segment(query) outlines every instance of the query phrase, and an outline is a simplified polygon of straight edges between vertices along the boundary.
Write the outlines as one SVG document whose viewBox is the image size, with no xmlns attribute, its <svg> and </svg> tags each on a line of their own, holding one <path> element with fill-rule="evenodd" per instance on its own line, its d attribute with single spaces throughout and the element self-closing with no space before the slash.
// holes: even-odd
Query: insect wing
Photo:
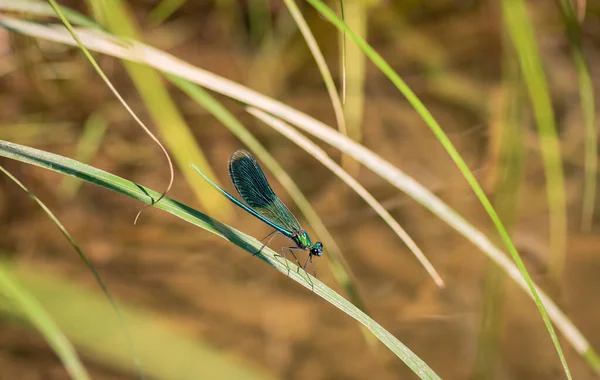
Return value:
<svg viewBox="0 0 600 380">
<path fill-rule="evenodd" d="M 302 229 L 297 219 L 274 193 L 258 163 L 251 154 L 243 150 L 237 150 L 231 157 L 229 161 L 229 171 L 230 177 L 237 191 L 245 202 L 254 210 L 273 223 L 280 225 L 283 229 L 287 230 L 289 235 Z"/>
</svg>

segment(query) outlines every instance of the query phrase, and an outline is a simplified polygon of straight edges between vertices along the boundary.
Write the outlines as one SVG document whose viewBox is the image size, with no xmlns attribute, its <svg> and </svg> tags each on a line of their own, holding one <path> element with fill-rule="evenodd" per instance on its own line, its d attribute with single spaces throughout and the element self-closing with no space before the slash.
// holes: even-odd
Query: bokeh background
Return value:
<svg viewBox="0 0 600 380">
<path fill-rule="evenodd" d="M 16 176 L 53 211 L 78 242 L 128 316 L 128 325 L 143 353 L 148 378 L 190 379 L 271 378 L 300 379 L 384 379 L 417 378 L 405 365 L 347 315 L 232 244 L 157 209 L 146 209 L 135 227 L 132 221 L 143 204 L 116 193 L 20 162 L 0 158 L 0 164 Z M 580 84 L 558 2 L 527 1 L 528 16 L 535 33 L 548 85 L 560 144 L 568 220 L 565 262 L 552 270 L 546 180 L 535 119 L 503 17 L 501 2 L 472 0 L 392 1 L 345 1 L 346 21 L 369 41 L 428 107 L 494 202 L 532 276 L 596 348 L 600 346 L 600 240 L 596 205 L 591 210 L 591 228 L 582 227 L 586 140 Z M 348 262 L 368 314 L 398 338 L 445 379 L 557 379 L 566 377 L 535 304 L 472 244 L 430 212 L 373 173 L 350 162 L 347 167 L 410 234 L 446 281 L 446 289 L 438 288 L 403 243 L 371 209 L 339 179 L 293 143 L 246 113 L 238 102 L 216 95 L 280 163 L 315 207 Z M 77 49 L 0 28 L 0 139 L 71 157 L 162 192 L 170 176 L 163 154 L 127 113 Z M 117 34 L 131 35 L 182 60 L 263 93 L 336 127 L 331 101 L 308 48 L 282 1 L 152 0 L 113 3 L 122 18 L 100 10 L 99 1 L 60 2 L 98 21 Z M 92 275 L 56 227 L 33 201 L 6 176 L 0 176 L 0 252 L 3 266 L 42 302 L 77 348 L 93 379 L 138 379 L 124 330 Z M 468 184 L 431 131 L 389 80 L 348 42 L 348 123 L 353 137 L 427 187 L 502 247 L 496 232 Z M 244 145 L 208 112 L 167 82 L 159 79 L 191 134 L 173 136 L 169 120 L 156 115 L 159 98 L 141 68 L 127 67 L 115 58 L 94 54 L 101 67 L 132 108 L 174 153 L 175 148 L 201 150 L 221 185 L 233 192 L 227 173 L 227 158 Z M 67 379 L 69 374 L 44 339 L 12 311 L 8 300 L 0 296 L 0 379 Z M 271 231 L 266 225 L 228 203 L 220 194 L 203 190 L 177 167 L 170 196 L 259 239 Z M 596 90 L 600 39 L 600 8 L 597 2 L 574 2 L 580 23 L 583 52 L 589 66 L 591 88 Z M 297 2 L 341 88 L 340 34 L 307 3 Z M 595 379 L 599 374 L 560 336 L 574 378 Z M 319 279 L 343 294 L 324 257 L 315 261 Z M 305 220 L 279 183 L 267 172 L 275 190 L 305 226 Z M 16 13 L 15 17 L 49 23 L 57 20 Z M 340 151 L 321 143 L 334 160 L 341 161 Z M 270 246 L 276 250 L 289 243 L 279 237 Z"/>
</svg>

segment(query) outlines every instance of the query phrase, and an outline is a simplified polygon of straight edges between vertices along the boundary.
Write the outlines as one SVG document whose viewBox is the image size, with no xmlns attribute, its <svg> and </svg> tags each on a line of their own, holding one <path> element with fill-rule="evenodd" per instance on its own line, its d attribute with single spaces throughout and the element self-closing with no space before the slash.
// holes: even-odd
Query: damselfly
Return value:
<svg viewBox="0 0 600 380">
<path fill-rule="evenodd" d="M 295 243 L 295 247 L 287 247 L 300 267 L 306 272 L 306 266 L 310 262 L 313 267 L 313 274 L 317 277 L 312 260 L 313 256 L 320 257 L 323 253 L 323 246 L 320 241 L 313 244 L 308 234 L 301 226 L 297 219 L 276 195 L 270 186 L 259 164 L 251 154 L 243 150 L 238 150 L 230 158 L 228 165 L 230 177 L 238 193 L 246 204 L 243 203 L 213 182 L 194 166 L 205 179 L 236 205 L 275 229 L 275 230 L 263 239 L 270 238 L 255 255 L 271 242 L 277 234 L 281 234 Z M 308 257 L 302 266 L 293 251 L 308 251 Z M 281 251 L 285 259 L 285 246 Z"/>
</svg>

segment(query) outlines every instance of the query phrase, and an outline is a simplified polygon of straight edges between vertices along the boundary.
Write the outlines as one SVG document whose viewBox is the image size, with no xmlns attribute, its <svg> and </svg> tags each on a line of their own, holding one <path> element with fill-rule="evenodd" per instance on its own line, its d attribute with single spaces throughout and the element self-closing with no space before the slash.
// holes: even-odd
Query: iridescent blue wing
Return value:
<svg viewBox="0 0 600 380">
<path fill-rule="evenodd" d="M 281 229 L 286 230 L 289 237 L 293 234 L 302 230 L 301 226 L 297 219 L 274 193 L 258 163 L 251 154 L 243 150 L 238 150 L 231 157 L 228 164 L 230 177 L 236 189 L 239 194 L 249 207 L 261 215 L 273 224 L 279 225 Z"/>
</svg>

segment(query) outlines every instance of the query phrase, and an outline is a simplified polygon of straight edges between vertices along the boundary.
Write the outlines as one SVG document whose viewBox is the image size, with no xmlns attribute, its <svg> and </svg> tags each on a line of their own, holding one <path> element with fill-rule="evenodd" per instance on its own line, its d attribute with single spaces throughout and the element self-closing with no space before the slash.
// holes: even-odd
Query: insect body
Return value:
<svg viewBox="0 0 600 380">
<path fill-rule="evenodd" d="M 296 247 L 287 247 L 301 267 L 305 270 L 308 263 L 312 263 L 312 256 L 320 257 L 323 253 L 323 245 L 319 241 L 313 244 L 308 234 L 301 226 L 297 219 L 274 193 L 258 163 L 251 154 L 243 150 L 238 150 L 231 157 L 228 164 L 230 177 L 237 191 L 245 203 L 240 201 L 211 181 L 200 171 L 201 175 L 236 205 L 275 229 L 271 234 L 267 235 L 272 237 L 262 246 L 267 246 L 278 233 L 295 242 Z M 308 251 L 309 255 L 304 265 L 300 264 L 293 250 Z"/>
</svg>

